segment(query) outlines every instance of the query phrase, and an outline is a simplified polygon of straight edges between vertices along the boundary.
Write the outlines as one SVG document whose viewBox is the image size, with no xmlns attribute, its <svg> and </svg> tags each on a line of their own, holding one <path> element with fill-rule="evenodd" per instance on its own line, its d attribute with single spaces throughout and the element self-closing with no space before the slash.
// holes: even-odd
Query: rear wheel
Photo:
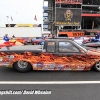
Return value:
<svg viewBox="0 0 100 100">
<path fill-rule="evenodd" d="M 32 70 L 32 67 L 30 63 L 25 61 L 17 61 L 19 62 L 15 62 L 13 66 L 15 70 L 17 70 L 19 72 L 28 72 Z"/>
<path fill-rule="evenodd" d="M 93 68 L 95 69 L 93 70 L 100 71 L 100 61 L 96 63 Z"/>
</svg>

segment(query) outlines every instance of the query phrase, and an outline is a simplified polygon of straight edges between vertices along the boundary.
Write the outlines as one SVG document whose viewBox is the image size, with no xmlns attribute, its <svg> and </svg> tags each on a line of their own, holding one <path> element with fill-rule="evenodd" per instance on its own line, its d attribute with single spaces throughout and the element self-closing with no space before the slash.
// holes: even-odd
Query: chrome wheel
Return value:
<svg viewBox="0 0 100 100">
<path fill-rule="evenodd" d="M 96 68 L 100 70 L 100 62 L 97 62 L 95 66 L 96 66 Z"/>
<path fill-rule="evenodd" d="M 94 68 L 96 71 L 100 71 L 100 62 L 97 62 L 94 67 Z"/>
<path fill-rule="evenodd" d="M 22 61 L 18 61 L 17 63 L 19 68 L 23 69 L 27 68 L 28 64 L 28 62 Z"/>
<path fill-rule="evenodd" d="M 32 70 L 32 66 L 29 62 L 21 60 L 16 62 L 13 64 L 13 67 L 16 71 L 21 72 L 28 72 Z"/>
</svg>

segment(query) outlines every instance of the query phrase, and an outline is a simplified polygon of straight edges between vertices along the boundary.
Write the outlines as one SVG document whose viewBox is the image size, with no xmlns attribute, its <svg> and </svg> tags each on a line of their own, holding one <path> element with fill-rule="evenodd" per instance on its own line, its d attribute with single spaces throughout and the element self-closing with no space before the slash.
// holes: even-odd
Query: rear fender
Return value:
<svg viewBox="0 0 100 100">
<path fill-rule="evenodd" d="M 27 62 L 32 66 L 32 65 L 31 61 L 26 59 L 21 59 L 23 60 L 17 60 L 13 62 L 12 61 L 12 66 L 19 61 L 26 61 Z M 34 67 L 32 67 L 32 68 L 33 68 Z"/>
</svg>

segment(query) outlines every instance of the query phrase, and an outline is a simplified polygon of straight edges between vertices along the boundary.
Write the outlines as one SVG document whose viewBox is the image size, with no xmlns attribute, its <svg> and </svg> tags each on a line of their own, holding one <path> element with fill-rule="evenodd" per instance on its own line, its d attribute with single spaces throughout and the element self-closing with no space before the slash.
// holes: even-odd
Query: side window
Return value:
<svg viewBox="0 0 100 100">
<path fill-rule="evenodd" d="M 47 42 L 47 52 L 55 52 L 55 42 Z"/>
<path fill-rule="evenodd" d="M 79 50 L 70 42 L 59 42 L 59 52 L 79 52 Z"/>
</svg>

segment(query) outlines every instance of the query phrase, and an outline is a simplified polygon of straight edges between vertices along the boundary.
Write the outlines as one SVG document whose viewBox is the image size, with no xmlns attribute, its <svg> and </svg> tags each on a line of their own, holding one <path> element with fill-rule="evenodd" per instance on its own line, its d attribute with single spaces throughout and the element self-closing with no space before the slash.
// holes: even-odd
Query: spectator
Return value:
<svg viewBox="0 0 100 100">
<path fill-rule="evenodd" d="M 51 35 L 51 34 L 49 34 L 48 36 L 50 39 Z"/>
<path fill-rule="evenodd" d="M 9 42 L 10 38 L 9 40 L 8 34 L 5 34 L 4 38 L 3 39 L 7 42 Z M 8 47 L 10 46 L 5 46 L 7 47 L 7 50 L 11 49 Z"/>
<path fill-rule="evenodd" d="M 6 33 L 3 39 L 7 42 L 9 41 L 8 33 L 7 35 Z"/>
<path fill-rule="evenodd" d="M 96 32 L 95 39 L 99 39 L 99 34 L 97 33 Z"/>
<path fill-rule="evenodd" d="M 52 34 L 52 38 L 55 38 L 55 36 L 56 35 Z"/>
<path fill-rule="evenodd" d="M 50 37 L 50 34 L 48 34 L 48 37 Z"/>
<path fill-rule="evenodd" d="M 15 38 L 14 33 L 12 37 L 13 38 Z"/>
</svg>

